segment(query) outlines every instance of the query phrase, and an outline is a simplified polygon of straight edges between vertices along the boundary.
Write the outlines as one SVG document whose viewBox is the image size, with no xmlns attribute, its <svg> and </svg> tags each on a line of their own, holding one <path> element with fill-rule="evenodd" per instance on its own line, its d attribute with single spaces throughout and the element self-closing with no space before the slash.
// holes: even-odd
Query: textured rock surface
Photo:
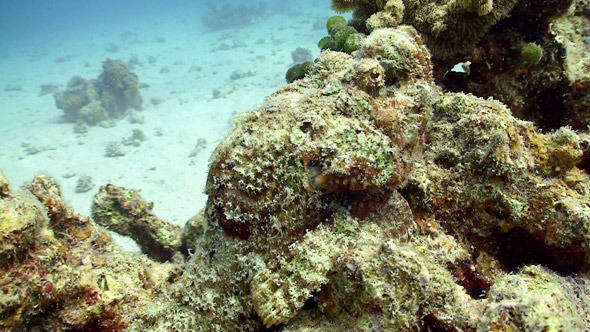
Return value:
<svg viewBox="0 0 590 332">
<path fill-rule="evenodd" d="M 93 201 L 92 210 L 92 218 L 99 225 L 123 235 L 129 236 L 135 240 L 146 255 L 157 261 L 171 260 L 173 256 L 177 253 L 181 243 L 181 228 L 162 220 L 155 216 L 152 212 L 153 203 L 144 201 L 136 190 L 122 188 L 109 184 L 100 188 Z"/>
<path fill-rule="evenodd" d="M 0 202 L 0 301 L 0 330 L 19 331 L 29 330 L 122 331 L 133 321 L 134 312 L 140 312 L 160 290 L 169 287 L 167 280 L 174 269 L 173 265 L 156 263 L 146 257 L 123 252 L 114 245 L 108 233 L 95 227 L 89 218 L 76 215 L 63 204 L 59 188 L 53 178 L 40 174 L 25 190 L 3 196 Z"/>
<path fill-rule="evenodd" d="M 329 20 L 329 46 L 298 79 L 269 96 L 260 107 L 236 117 L 234 128 L 213 152 L 206 189 L 209 198 L 205 208 L 187 223 L 182 235 L 152 214 L 150 206 L 131 190 L 106 185 L 96 198 L 95 220 L 121 233 L 135 235 L 134 227 L 143 225 L 137 237 L 145 252 L 162 261 L 163 256 L 149 252 L 158 246 L 189 253 L 185 262 L 157 263 L 142 255 L 123 253 L 114 248 L 107 234 L 65 207 L 54 179 L 38 176 L 25 192 L 14 194 L 0 175 L 0 290 L 0 326 L 21 329 L 164 331 L 582 331 L 590 329 L 590 176 L 590 139 L 586 128 L 560 126 L 575 117 L 565 118 L 551 131 L 539 131 L 534 125 L 513 115 L 527 117 L 488 95 L 446 91 L 436 84 L 448 58 L 456 60 L 475 50 L 492 65 L 486 72 L 474 58 L 472 75 L 485 73 L 480 83 L 510 105 L 514 104 L 497 87 L 503 82 L 517 82 L 516 97 L 540 68 L 556 67 L 557 76 L 569 71 L 564 89 L 583 106 L 584 90 L 571 82 L 583 82 L 589 73 L 578 44 L 590 7 L 581 1 L 568 12 L 559 10 L 567 2 L 493 1 L 332 1 L 335 9 L 356 11 L 348 26 L 339 17 Z M 537 9 L 536 26 L 550 24 L 558 36 L 570 36 L 549 46 L 534 39 L 495 35 L 499 31 L 519 31 L 505 16 L 523 17 L 527 5 Z M 511 63 L 519 78 L 496 71 L 494 41 L 518 46 Z M 473 86 L 475 77 L 440 81 L 448 88 Z M 567 64 L 548 60 L 565 46 Z M 344 47 L 350 36 L 356 36 L 353 49 Z M 162 227 L 176 236 L 158 237 Z M 580 29 L 564 31 L 568 24 L 579 24 Z M 459 45 L 449 53 L 449 42 Z M 418 29 L 402 24 L 414 22 Z"/>
</svg>

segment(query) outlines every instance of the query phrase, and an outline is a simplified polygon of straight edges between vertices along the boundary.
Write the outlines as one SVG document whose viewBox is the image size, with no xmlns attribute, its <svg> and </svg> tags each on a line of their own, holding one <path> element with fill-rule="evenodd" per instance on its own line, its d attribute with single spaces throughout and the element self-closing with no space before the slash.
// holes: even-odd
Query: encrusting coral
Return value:
<svg viewBox="0 0 590 332">
<path fill-rule="evenodd" d="M 267 98 L 261 106 L 234 119 L 235 128 L 221 142 L 212 155 L 206 190 L 209 199 L 204 209 L 189 221 L 183 232 L 152 215 L 151 208 L 135 191 L 107 184 L 95 198 L 93 213 L 96 222 L 137 239 L 147 256 L 124 253 L 115 248 L 108 234 L 64 207 L 57 185 L 48 176 L 40 176 L 24 191 L 14 194 L 0 175 L 0 277 L 0 327 L 24 329 L 163 331 L 578 331 L 590 330 L 590 137 L 565 126 L 546 132 L 539 131 L 532 123 L 513 116 L 511 109 L 497 99 L 443 90 L 437 83 L 437 68 L 450 33 L 452 24 L 480 24 L 483 32 L 461 41 L 471 49 L 495 22 L 515 8 L 516 1 L 332 1 L 338 10 L 355 10 L 356 21 L 372 22 L 362 33 L 337 18 L 332 18 L 327 29 L 335 42 L 345 32 L 364 34 L 352 52 L 327 47 L 302 75 Z M 514 67 L 523 72 L 545 64 L 552 54 L 543 43 L 519 40 Z M 443 24 L 425 32 L 403 24 L 428 8 L 440 8 L 421 22 Z M 384 18 L 374 16 L 384 8 L 403 10 Z M 377 22 L 396 22 L 394 27 L 378 26 Z M 455 21 L 469 17 L 475 22 Z"/>
</svg>

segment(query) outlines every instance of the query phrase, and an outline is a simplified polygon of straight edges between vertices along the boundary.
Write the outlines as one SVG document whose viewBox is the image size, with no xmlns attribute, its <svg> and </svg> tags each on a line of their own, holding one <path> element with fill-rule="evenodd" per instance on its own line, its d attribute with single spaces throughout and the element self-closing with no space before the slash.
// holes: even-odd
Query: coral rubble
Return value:
<svg viewBox="0 0 590 332">
<path fill-rule="evenodd" d="M 582 1 L 564 11 L 565 1 L 533 4 L 538 11 L 535 24 L 550 24 L 549 34 L 527 39 L 511 19 L 524 15 L 528 0 L 390 1 L 332 0 L 335 10 L 354 10 L 354 19 L 348 22 L 336 15 L 327 24 L 329 36 L 320 43 L 325 50 L 314 60 L 288 72 L 289 83 L 268 97 L 260 107 L 235 117 L 235 127 L 213 151 L 206 188 L 208 204 L 180 230 L 155 216 L 136 191 L 107 184 L 94 198 L 93 219 L 98 224 L 136 239 L 146 256 L 120 252 L 106 233 L 84 217 L 74 215 L 64 204 L 54 180 L 42 174 L 20 193 L 13 193 L 0 173 L 0 327 L 21 329 L 147 331 L 590 331 L 590 135 L 577 119 L 585 119 L 585 82 L 588 71 L 580 44 L 590 8 Z M 516 85 L 514 97 L 530 103 L 526 82 L 547 83 L 550 68 L 561 80 L 566 116 L 544 132 L 522 118 L 535 115 L 518 107 L 501 87 L 503 83 Z M 498 71 L 493 43 L 512 45 L 510 65 Z M 472 69 L 457 76 L 447 73 L 449 64 L 462 59 L 472 59 Z M 89 85 L 77 79 L 71 87 L 82 100 Z M 487 57 L 491 61 L 488 70 L 481 67 Z M 508 29 L 515 34 L 499 35 Z M 578 23 L 579 29 L 565 29 Z"/>
</svg>

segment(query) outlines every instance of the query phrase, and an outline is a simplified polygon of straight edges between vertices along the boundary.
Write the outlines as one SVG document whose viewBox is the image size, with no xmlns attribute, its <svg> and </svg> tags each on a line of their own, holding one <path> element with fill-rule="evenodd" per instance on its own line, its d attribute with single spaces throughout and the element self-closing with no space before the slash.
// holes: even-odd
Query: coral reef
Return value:
<svg viewBox="0 0 590 332">
<path fill-rule="evenodd" d="M 472 237 L 473 242 L 494 243 L 498 245 L 476 249 L 475 256 L 480 249 L 496 256 L 510 269 L 517 267 L 525 262 L 546 264 L 559 271 L 569 272 L 584 269 L 589 261 L 590 233 L 590 201 L 588 197 L 589 179 L 577 166 L 584 152 L 580 145 L 581 138 L 567 127 L 545 135 L 535 132 L 532 123 L 514 119 L 507 108 L 497 101 L 479 99 L 473 96 L 461 94 L 446 94 L 435 103 L 433 116 L 437 121 L 431 121 L 426 139 L 429 143 L 422 161 L 417 164 L 404 190 L 404 195 L 409 198 L 417 215 L 432 218 L 449 232 L 462 237 Z"/>
<path fill-rule="evenodd" d="M 123 145 L 130 146 L 139 147 L 147 138 L 146 134 L 141 130 L 139 129 L 134 129 L 133 128 L 132 133 L 129 137 L 123 139 L 122 142 Z"/>
<path fill-rule="evenodd" d="M 341 20 L 327 23 L 330 36 L 320 41 L 319 47 L 350 52 L 356 48 L 345 49 L 342 39 L 337 43 L 335 36 L 336 31 L 342 30 L 341 35 L 354 33 L 353 28 L 365 34 L 376 29 L 404 24 L 412 25 L 420 34 L 432 54 L 437 82 L 452 91 L 470 92 L 484 98 L 491 96 L 505 103 L 517 117 L 533 122 L 546 132 L 567 125 L 575 129 L 584 130 L 590 125 L 590 110 L 588 67 L 588 61 L 590 27 L 587 0 L 558 0 L 541 2 L 530 0 L 471 0 L 449 1 L 400 0 L 379 1 L 349 0 L 333 0 L 333 8 L 342 11 L 353 11 L 353 19 L 347 25 Z M 469 63 L 465 73 L 449 71 L 458 63 Z"/>
<path fill-rule="evenodd" d="M 109 119 L 117 119 L 126 115 L 129 109 L 141 110 L 142 99 L 140 94 L 137 75 L 129 70 L 123 61 L 108 59 L 103 62 L 103 71 L 96 80 L 89 80 L 76 76 L 69 80 L 66 90 L 54 94 L 56 107 L 64 111 L 64 116 L 67 121 L 74 122 L 82 121 L 89 125 L 96 125 Z"/>
<path fill-rule="evenodd" d="M 120 143 L 116 141 L 111 141 L 110 143 L 109 141 L 105 147 L 105 152 L 104 156 L 107 157 L 117 157 L 124 156 L 126 153 L 123 149 Z"/>
<path fill-rule="evenodd" d="M 367 36 L 359 32 L 354 27 L 346 24 L 346 20 L 341 16 L 333 16 L 327 20 L 326 26 L 329 36 L 325 37 L 319 41 L 318 46 L 320 49 L 325 50 L 329 49 L 332 50 L 345 52 L 349 54 L 359 49 L 361 41 Z"/>
<path fill-rule="evenodd" d="M 287 83 L 291 83 L 295 81 L 303 78 L 309 73 L 313 70 L 313 63 L 309 61 L 303 63 L 294 65 L 286 72 L 285 79 Z"/>
<path fill-rule="evenodd" d="M 56 105 L 57 108 L 63 110 L 66 119 L 73 122 L 81 120 L 89 124 L 95 124 L 107 118 L 106 110 L 100 107 L 100 101 L 97 108 L 96 102 L 99 98 L 98 93 L 92 82 L 81 77 L 75 76 L 68 82 L 66 90 L 54 94 Z M 94 103 L 88 109 L 81 111 L 84 108 L 94 101 Z"/>
<path fill-rule="evenodd" d="M 471 92 L 483 97 L 491 96 L 505 103 L 516 116 L 533 122 L 546 132 L 567 125 L 579 130 L 586 130 L 590 122 L 590 98 L 590 77 L 588 76 L 589 60 L 586 55 L 590 50 L 590 46 L 583 39 L 590 34 L 590 18 L 584 11 L 585 1 L 559 1 L 535 4 L 533 12 L 523 4 L 519 4 L 514 10 L 510 19 L 506 19 L 487 35 L 486 42 L 478 45 L 466 59 L 470 61 L 469 75 L 452 75 L 444 81 L 455 91 Z M 534 62 L 526 58 L 534 55 Z M 540 11 L 544 16 L 535 16 Z M 521 22 L 533 22 L 525 25 Z"/>
<path fill-rule="evenodd" d="M 428 46 L 437 65 L 435 70 L 447 71 L 449 65 L 455 65 L 461 57 L 465 56 L 498 21 L 508 16 L 519 0 L 460 0 L 456 1 L 400 0 L 377 1 L 355 0 L 332 0 L 333 8 L 339 11 L 353 11 L 354 18 L 362 23 L 356 23 L 368 31 L 380 28 L 390 28 L 402 24 L 412 25 L 421 35 Z"/>
<path fill-rule="evenodd" d="M 156 263 L 146 257 L 123 252 L 114 245 L 108 233 L 94 226 L 89 218 L 76 215 L 64 205 L 60 192 L 55 180 L 45 175 L 39 175 L 23 191 L 13 192 L 8 190 L 4 177 L 0 176 L 1 183 L 0 218 L 0 329 L 7 331 L 51 330 L 62 331 L 123 331 L 133 320 L 133 312 L 143 310 L 158 293 L 169 286 L 168 278 L 175 272 L 175 266 L 169 263 Z"/>
<path fill-rule="evenodd" d="M 233 119 L 235 128 L 222 140 L 212 154 L 206 187 L 207 205 L 181 229 L 158 218 L 135 190 L 103 185 L 93 204 L 93 221 L 136 240 L 146 255 L 125 254 L 114 247 L 107 233 L 65 207 L 54 179 L 41 175 L 21 193 L 13 194 L 0 174 L 0 326 L 17 329 L 163 331 L 590 331 L 590 135 L 581 126 L 561 126 L 583 118 L 587 70 L 582 45 L 590 6 L 582 1 L 563 11 L 567 1 L 536 2 L 525 0 L 404 1 L 332 0 L 335 10 L 354 10 L 350 23 L 339 17 L 330 18 L 325 50 L 301 72 L 287 74 L 290 83 L 267 97 L 262 105 Z M 524 108 L 513 110 L 505 83 L 514 84 L 513 96 L 529 104 L 528 83 L 535 87 L 559 79 L 563 90 L 563 118 L 542 130 L 520 117 L 538 117 Z M 541 35 L 526 38 L 514 19 L 532 18 Z M 471 58 L 463 73 L 446 74 L 449 64 Z M 477 95 L 465 92 L 476 88 L 476 77 L 481 89 Z M 503 53 L 509 66 L 497 67 Z M 75 83 L 84 92 L 84 81 Z"/>
<path fill-rule="evenodd" d="M 99 76 L 95 84 L 100 97 L 101 104 L 108 113 L 110 117 L 119 118 L 125 115 L 128 109 L 133 109 L 137 110 L 141 109 L 142 101 L 139 91 L 139 85 L 137 75 L 128 69 L 124 61 L 108 59 L 103 62 L 103 71 Z"/>
</svg>

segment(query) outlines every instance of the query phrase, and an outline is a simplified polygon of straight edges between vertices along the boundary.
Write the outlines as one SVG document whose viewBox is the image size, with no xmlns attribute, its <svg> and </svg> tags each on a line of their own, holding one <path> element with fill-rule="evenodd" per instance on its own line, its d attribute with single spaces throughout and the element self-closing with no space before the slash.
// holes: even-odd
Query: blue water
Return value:
<svg viewBox="0 0 590 332">
<path fill-rule="evenodd" d="M 202 13 L 206 10 L 206 1 L 176 0 L 128 0 L 124 1 L 112 0 L 91 0 L 87 1 L 67 0 L 28 0 L 24 1 L 6 0 L 0 2 L 0 40 L 5 41 L 20 38 L 41 35 L 58 31 L 65 31 L 97 25 L 117 24 L 126 20 L 134 20 L 161 16 L 172 13 L 180 13 L 185 14 L 186 19 L 194 19 L 196 25 L 200 22 Z M 315 9 L 319 12 L 328 12 L 329 1 L 298 1 L 288 7 L 302 9 L 306 7 Z M 235 1 L 210 1 L 220 7 L 226 4 L 237 5 L 259 3 L 247 0 Z M 273 0 L 263 2 L 274 8 L 285 2 L 284 0 Z"/>
<path fill-rule="evenodd" d="M 114 0 L 98 1 L 86 1 L 66 0 L 62 1 L 48 0 L 30 0 L 26 1 L 0 1 L 0 10 L 2 18 L 0 22 L 0 33 L 3 39 L 23 37 L 59 30 L 71 30 L 81 26 L 111 23 L 131 17 L 151 16 L 155 14 L 183 8 L 187 10 L 193 10 L 198 3 L 191 1 L 159 1 L 155 0 L 137 1 L 118 1 Z"/>
</svg>

